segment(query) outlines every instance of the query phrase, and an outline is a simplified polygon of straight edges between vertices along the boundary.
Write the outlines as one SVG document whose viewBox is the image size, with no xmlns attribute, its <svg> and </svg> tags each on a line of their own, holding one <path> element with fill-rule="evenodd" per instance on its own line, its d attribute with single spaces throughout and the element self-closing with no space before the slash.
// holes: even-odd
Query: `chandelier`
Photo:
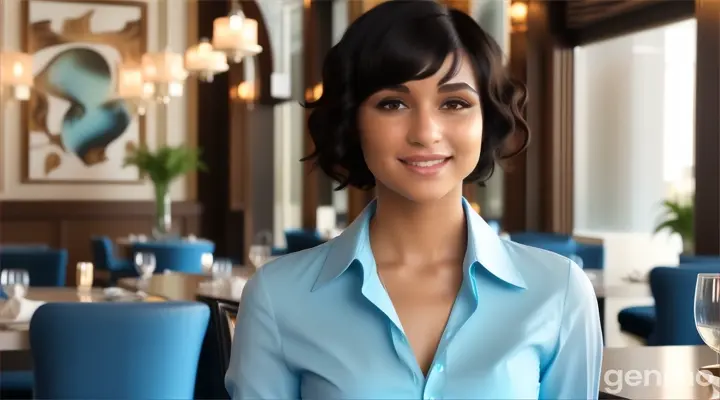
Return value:
<svg viewBox="0 0 720 400">
<path fill-rule="evenodd" d="M 0 52 L 0 91 L 10 90 L 13 99 L 24 101 L 29 100 L 33 83 L 32 58 L 30 54 L 18 52 Z"/>
<path fill-rule="evenodd" d="M 148 103 L 154 92 L 154 87 L 150 84 L 146 83 L 143 74 L 141 66 L 123 64 L 118 67 L 118 86 L 117 88 L 118 96 L 134 106 L 139 115 L 145 115 L 147 110 Z"/>
<path fill-rule="evenodd" d="M 184 60 L 181 54 L 173 53 L 168 48 L 163 51 L 156 53 L 147 53 L 142 56 L 141 61 L 143 77 L 146 85 L 146 90 L 150 91 L 157 102 L 164 104 L 168 104 L 171 97 L 179 97 L 183 95 L 184 89 L 184 82 L 188 76 L 188 73 L 184 67 Z"/>
<path fill-rule="evenodd" d="M 188 49 L 185 54 L 185 68 L 191 73 L 198 76 L 199 79 L 204 82 L 212 82 L 215 74 L 225 72 L 229 69 L 226 54 L 222 52 L 214 50 L 212 44 L 204 37 L 198 44 Z"/>
<path fill-rule="evenodd" d="M 233 9 L 228 16 L 215 19 L 213 23 L 213 32 L 212 45 L 215 50 L 223 52 L 232 63 L 240 63 L 245 57 L 257 55 L 263 51 L 262 47 L 258 45 L 257 37 L 258 35 L 258 22 L 253 19 L 247 18 L 237 4 L 233 2 Z"/>
</svg>

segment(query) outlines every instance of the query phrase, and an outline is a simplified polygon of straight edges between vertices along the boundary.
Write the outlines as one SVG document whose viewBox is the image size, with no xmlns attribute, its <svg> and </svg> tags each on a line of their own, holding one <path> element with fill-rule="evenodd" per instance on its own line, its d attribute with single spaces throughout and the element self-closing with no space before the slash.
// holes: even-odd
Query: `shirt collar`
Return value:
<svg viewBox="0 0 720 400">
<path fill-rule="evenodd" d="M 476 264 L 483 268 L 499 279 L 514 286 L 525 289 L 526 285 L 520 273 L 513 263 L 507 252 L 505 245 L 494 230 L 472 208 L 464 197 L 462 201 L 467 221 L 468 231 L 468 244 L 464 261 L 464 268 L 469 269 Z M 312 290 L 315 290 L 339 276 L 355 261 L 361 263 L 364 273 L 364 280 L 377 269 L 370 245 L 369 234 L 369 223 L 376 210 L 376 200 L 373 200 L 353 222 L 339 236 L 332 240 L 326 259 Z"/>
</svg>

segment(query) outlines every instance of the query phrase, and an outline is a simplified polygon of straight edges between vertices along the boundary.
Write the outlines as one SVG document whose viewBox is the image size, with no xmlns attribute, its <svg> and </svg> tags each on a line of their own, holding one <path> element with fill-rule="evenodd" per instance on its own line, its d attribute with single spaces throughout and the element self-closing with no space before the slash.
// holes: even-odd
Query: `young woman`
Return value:
<svg viewBox="0 0 720 400">
<path fill-rule="evenodd" d="M 376 200 L 338 237 L 315 248 L 285 256 L 261 268 L 243 290 L 226 387 L 232 399 L 343 399 L 483 399 L 597 399 L 603 346 L 596 298 L 588 278 L 578 266 L 560 255 L 500 239 L 462 196 L 462 182 L 483 181 L 492 174 L 495 161 L 524 149 L 529 134 L 523 116 L 525 88 L 506 77 L 498 45 L 469 16 L 429 1 L 393 1 L 382 3 L 355 21 L 325 59 L 322 97 L 313 104 L 309 125 L 316 152 L 309 158 L 340 184 L 376 190 Z"/>
</svg>

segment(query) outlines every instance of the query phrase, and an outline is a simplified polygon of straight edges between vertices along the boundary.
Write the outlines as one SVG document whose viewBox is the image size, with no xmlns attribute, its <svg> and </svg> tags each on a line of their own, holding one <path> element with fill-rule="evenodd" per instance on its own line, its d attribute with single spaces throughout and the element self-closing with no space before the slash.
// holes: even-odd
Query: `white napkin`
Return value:
<svg viewBox="0 0 720 400">
<path fill-rule="evenodd" d="M 21 296 L 13 296 L 0 304 L 0 322 L 29 322 L 33 314 L 41 305 L 45 304 L 46 302 L 27 299 Z"/>
</svg>

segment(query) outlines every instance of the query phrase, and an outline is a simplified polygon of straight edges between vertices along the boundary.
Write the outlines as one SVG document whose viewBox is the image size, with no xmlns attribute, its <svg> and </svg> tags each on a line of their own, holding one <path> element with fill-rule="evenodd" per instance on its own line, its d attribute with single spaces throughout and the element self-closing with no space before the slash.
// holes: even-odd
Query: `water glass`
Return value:
<svg viewBox="0 0 720 400">
<path fill-rule="evenodd" d="M 27 270 L 19 269 L 6 269 L 1 271 L 0 272 L 0 286 L 7 297 L 24 297 L 30 284 L 29 272 Z"/>
<path fill-rule="evenodd" d="M 213 262 L 212 268 L 212 280 L 220 280 L 228 278 L 232 276 L 232 264 L 231 260 L 227 259 L 218 259 Z"/>
<path fill-rule="evenodd" d="M 212 253 L 203 253 L 201 257 L 201 262 L 202 270 L 204 274 L 209 275 L 212 271 L 214 257 Z"/>
<path fill-rule="evenodd" d="M 89 262 L 78 262 L 76 265 L 76 284 L 78 291 L 86 292 L 91 290 L 93 284 L 94 276 L 94 267 L 93 263 Z"/>
<path fill-rule="evenodd" d="M 704 342 L 717 353 L 720 353 L 720 274 L 714 273 L 700 273 L 697 277 L 694 302 L 694 316 L 697 331 Z"/>
<path fill-rule="evenodd" d="M 151 277 L 156 267 L 156 261 L 154 253 L 142 253 L 140 252 L 135 254 L 135 267 L 141 279 L 147 279 Z"/>
<path fill-rule="evenodd" d="M 260 267 L 266 263 L 271 256 L 271 246 L 263 245 L 251 245 L 249 251 L 249 259 L 255 269 L 259 269 Z"/>
</svg>

